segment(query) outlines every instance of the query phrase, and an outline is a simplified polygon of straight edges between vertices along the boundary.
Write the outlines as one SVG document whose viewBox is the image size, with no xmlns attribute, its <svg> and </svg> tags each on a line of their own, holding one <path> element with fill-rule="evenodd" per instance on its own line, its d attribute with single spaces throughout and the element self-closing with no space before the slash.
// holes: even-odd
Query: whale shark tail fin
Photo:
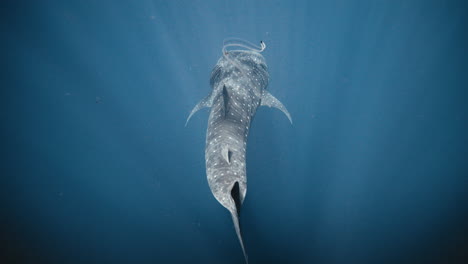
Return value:
<svg viewBox="0 0 468 264">
<path fill-rule="evenodd" d="M 197 103 L 197 105 L 193 108 L 186 121 L 185 125 L 186 127 L 190 119 L 195 113 L 201 109 L 211 107 L 213 102 L 212 94 L 209 95 Z"/>
<path fill-rule="evenodd" d="M 287 117 L 291 123 L 292 125 L 292 121 L 290 113 L 288 111 L 284 105 L 276 98 L 267 91 L 265 90 L 262 95 L 261 100 L 261 105 L 263 106 L 267 106 L 276 108 L 283 112 Z"/>
<path fill-rule="evenodd" d="M 246 263 L 248 264 L 248 256 L 247 256 L 242 237 L 242 234 L 239 220 L 239 216 L 241 204 L 240 192 L 239 183 L 237 182 L 236 181 L 232 188 L 231 193 L 231 197 L 233 200 L 235 204 L 235 208 L 232 208 L 229 210 L 231 214 L 236 232 L 238 238 L 241 246 Z"/>
<path fill-rule="evenodd" d="M 246 263 L 248 264 L 248 256 L 247 256 L 243 242 L 241 231 L 239 223 L 239 219 L 238 215 L 236 211 L 231 211 L 231 215 L 234 223 L 235 230 L 241 246 Z"/>
</svg>

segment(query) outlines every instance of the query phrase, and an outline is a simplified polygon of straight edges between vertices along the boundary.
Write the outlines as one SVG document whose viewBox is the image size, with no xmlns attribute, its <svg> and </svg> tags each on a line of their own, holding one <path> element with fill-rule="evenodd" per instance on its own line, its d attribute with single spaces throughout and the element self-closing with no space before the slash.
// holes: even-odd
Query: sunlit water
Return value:
<svg viewBox="0 0 468 264">
<path fill-rule="evenodd" d="M 241 217 L 245 245 L 251 263 L 461 263 L 466 260 L 467 242 L 468 174 L 467 145 L 467 5 L 462 1 L 107 1 L 31 1 L 23 4 L 16 2 L 4 8 L 2 100 L 2 161 L 0 182 L 2 263 L 243 263 L 243 257 L 229 214 L 212 196 L 205 177 L 204 144 L 208 110 L 197 113 L 186 128 L 184 123 L 192 107 L 209 93 L 209 74 L 221 54 L 223 38 L 239 37 L 258 44 L 261 39 L 268 45 L 263 54 L 269 66 L 270 78 L 269 91 L 285 104 L 294 119 L 293 126 L 279 110 L 260 107 L 252 124 L 247 153 L 248 190 Z"/>
</svg>

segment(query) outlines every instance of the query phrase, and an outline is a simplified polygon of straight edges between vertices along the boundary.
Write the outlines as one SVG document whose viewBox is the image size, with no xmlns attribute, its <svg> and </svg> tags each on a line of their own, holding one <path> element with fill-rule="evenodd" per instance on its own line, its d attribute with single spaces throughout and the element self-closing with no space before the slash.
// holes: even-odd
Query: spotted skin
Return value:
<svg viewBox="0 0 468 264">
<path fill-rule="evenodd" d="M 205 154 L 207 179 L 211 190 L 217 201 L 230 211 L 234 224 L 246 261 L 247 257 L 244 247 L 239 224 L 239 217 L 240 207 L 245 198 L 247 189 L 246 164 L 246 148 L 250 125 L 258 107 L 262 104 L 262 98 L 265 102 L 264 105 L 276 107 L 285 113 L 290 120 L 290 115 L 281 103 L 266 91 L 269 77 L 264 57 L 255 51 L 229 51 L 220 58 L 212 72 L 210 80 L 212 91 L 210 95 L 198 103 L 188 117 L 187 122 L 194 113 L 204 107 L 211 107 L 207 128 Z"/>
<path fill-rule="evenodd" d="M 213 71 L 211 81 L 215 95 L 212 104 L 208 124 L 205 154 L 208 183 L 216 199 L 231 212 L 237 209 L 230 194 L 232 188 L 235 182 L 239 183 L 241 204 L 244 200 L 247 188 L 246 169 L 246 147 L 248 134 L 251 122 L 260 103 L 262 93 L 268 83 L 268 75 L 264 58 L 257 52 L 229 52 L 230 59 L 241 63 L 242 71 L 223 56 L 218 63 Z M 222 154 L 227 152 L 232 153 L 230 160 L 225 159 L 226 155 Z"/>
</svg>

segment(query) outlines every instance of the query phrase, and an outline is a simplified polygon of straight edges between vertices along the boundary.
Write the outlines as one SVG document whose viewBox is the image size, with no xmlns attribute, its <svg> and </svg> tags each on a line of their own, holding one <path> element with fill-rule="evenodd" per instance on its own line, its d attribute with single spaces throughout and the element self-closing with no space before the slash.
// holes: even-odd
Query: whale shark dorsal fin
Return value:
<svg viewBox="0 0 468 264">
<path fill-rule="evenodd" d="M 225 118 L 228 114 L 229 110 L 229 94 L 225 85 L 223 85 L 222 94 L 221 94 L 223 98 L 223 107 L 224 111 L 223 111 Z"/>
<path fill-rule="evenodd" d="M 201 109 L 209 107 L 211 107 L 213 103 L 213 97 L 211 93 L 210 95 L 209 95 L 197 103 L 197 105 L 193 108 L 186 121 L 185 125 L 186 127 L 190 119 L 195 113 Z"/>
<path fill-rule="evenodd" d="M 224 145 L 221 150 L 223 159 L 229 164 L 231 163 L 232 153 L 231 149 L 226 145 Z"/>
<path fill-rule="evenodd" d="M 261 98 L 261 105 L 264 106 L 273 107 L 278 109 L 282 111 L 287 117 L 291 123 L 292 125 L 292 121 L 291 116 L 285 106 L 276 98 L 267 91 L 265 89 L 264 91 Z"/>
</svg>

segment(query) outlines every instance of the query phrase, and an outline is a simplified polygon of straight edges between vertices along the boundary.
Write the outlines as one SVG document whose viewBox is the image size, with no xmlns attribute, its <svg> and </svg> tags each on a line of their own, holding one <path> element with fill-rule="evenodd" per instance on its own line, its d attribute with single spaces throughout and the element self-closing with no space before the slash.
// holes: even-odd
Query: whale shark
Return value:
<svg viewBox="0 0 468 264">
<path fill-rule="evenodd" d="M 265 106 L 277 108 L 283 112 L 292 124 L 291 116 L 283 104 L 266 90 L 269 82 L 269 75 L 265 59 L 261 54 L 267 46 L 262 40 L 259 47 L 249 42 L 238 39 L 226 39 L 224 43 L 221 56 L 211 73 L 210 81 L 211 93 L 203 99 L 193 108 L 188 117 L 185 126 L 196 112 L 204 108 L 211 108 L 209 116 L 206 137 L 205 156 L 207 180 L 212 193 L 218 202 L 230 212 L 238 239 L 246 262 L 248 263 L 248 259 L 244 245 L 239 219 L 241 208 L 245 198 L 247 190 L 246 161 L 246 146 L 251 123 L 259 106 Z"/>
</svg>

